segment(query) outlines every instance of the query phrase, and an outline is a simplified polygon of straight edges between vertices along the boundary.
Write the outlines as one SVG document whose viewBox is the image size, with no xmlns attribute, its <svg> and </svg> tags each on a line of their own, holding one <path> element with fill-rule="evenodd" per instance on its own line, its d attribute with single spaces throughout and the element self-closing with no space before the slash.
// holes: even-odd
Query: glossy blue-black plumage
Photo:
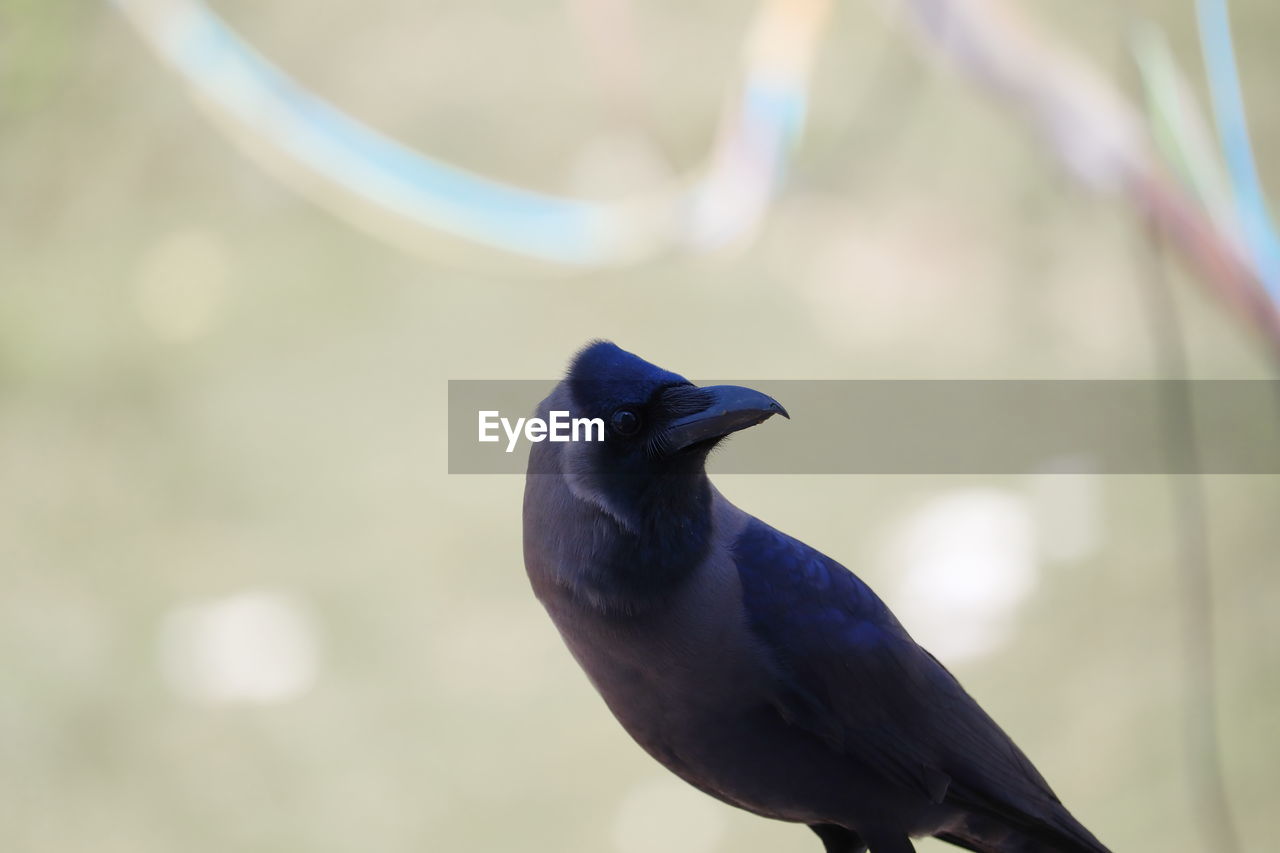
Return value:
<svg viewBox="0 0 1280 853">
<path fill-rule="evenodd" d="M 574 358 L 567 379 L 570 392 L 577 405 L 575 413 L 593 417 L 605 417 L 621 406 L 648 406 L 654 394 L 668 387 L 690 384 L 685 378 L 636 357 L 608 341 L 595 341 L 584 347 Z"/>
<path fill-rule="evenodd" d="M 593 565 L 594 582 L 602 596 L 635 604 L 660 598 L 704 559 L 711 543 L 711 491 L 709 483 L 696 484 L 690 480 L 688 466 L 679 466 L 654 477 L 650 445 L 644 434 L 631 438 L 615 435 L 602 447 L 584 447 L 601 497 L 616 511 L 602 519 L 596 533 L 602 540 Z M 663 393 L 674 388 L 693 388 L 686 378 L 639 359 L 608 341 L 594 341 L 583 348 L 573 359 L 566 382 L 570 406 L 575 416 L 597 417 L 608 421 L 619 408 L 633 411 L 646 425 L 662 417 Z M 680 529 L 680 536 L 660 535 L 664 530 Z M 621 523 L 623 518 L 635 520 L 632 524 Z"/>
<path fill-rule="evenodd" d="M 810 729 L 837 750 L 849 752 L 890 783 L 910 787 L 936 804 L 950 803 L 975 812 L 978 819 L 1003 820 L 1030 838 L 1067 849 L 1098 850 L 1103 848 L 1073 819 L 1024 755 L 935 658 L 915 643 L 879 597 L 851 572 L 816 550 L 754 518 L 738 536 L 732 548 L 751 628 L 777 659 L 788 697 L 785 711 L 796 725 Z"/>
</svg>

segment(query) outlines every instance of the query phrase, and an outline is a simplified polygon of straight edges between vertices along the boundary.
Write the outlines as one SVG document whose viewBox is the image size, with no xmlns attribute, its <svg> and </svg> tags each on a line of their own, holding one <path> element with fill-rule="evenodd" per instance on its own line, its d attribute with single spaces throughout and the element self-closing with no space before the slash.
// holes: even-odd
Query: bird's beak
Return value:
<svg viewBox="0 0 1280 853">
<path fill-rule="evenodd" d="M 668 425 L 664 436 L 666 445 L 671 451 L 680 450 L 702 441 L 720 438 L 729 434 L 759 424 L 777 413 L 789 419 L 787 411 L 774 399 L 758 391 L 741 386 L 722 385 L 697 388 L 697 398 L 709 401 L 700 411 L 680 417 Z"/>
</svg>

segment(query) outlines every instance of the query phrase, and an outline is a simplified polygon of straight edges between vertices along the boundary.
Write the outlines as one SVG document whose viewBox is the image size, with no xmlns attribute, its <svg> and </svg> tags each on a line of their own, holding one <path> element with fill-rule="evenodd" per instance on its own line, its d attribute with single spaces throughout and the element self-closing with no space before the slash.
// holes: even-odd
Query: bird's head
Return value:
<svg viewBox="0 0 1280 853">
<path fill-rule="evenodd" d="M 569 478 L 572 490 L 617 514 L 630 514 L 647 499 L 669 499 L 666 487 L 687 488 L 686 478 L 705 479 L 705 462 L 710 451 L 731 433 L 759 424 L 775 414 L 788 416 L 784 408 L 771 397 L 749 388 L 727 385 L 698 387 L 681 376 L 651 364 L 605 340 L 590 344 L 577 354 L 566 377 L 548 402 L 568 409 L 574 417 L 599 418 L 604 423 L 604 441 L 562 443 L 558 469 Z"/>
</svg>

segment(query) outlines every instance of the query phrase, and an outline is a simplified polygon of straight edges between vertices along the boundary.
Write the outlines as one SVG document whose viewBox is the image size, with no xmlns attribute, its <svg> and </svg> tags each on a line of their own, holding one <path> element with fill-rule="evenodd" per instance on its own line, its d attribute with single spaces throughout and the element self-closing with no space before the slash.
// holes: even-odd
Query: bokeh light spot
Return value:
<svg viewBox="0 0 1280 853">
<path fill-rule="evenodd" d="M 159 652 L 163 675 L 176 692 L 193 701 L 212 704 L 270 704 L 290 700 L 304 693 L 316 680 L 319 662 L 318 645 L 314 624 L 302 604 L 291 596 L 279 593 L 254 591 L 204 603 L 179 606 L 166 615 L 161 631 Z"/>
<path fill-rule="evenodd" d="M 167 235 L 144 254 L 137 275 L 135 297 L 139 314 L 146 326 L 160 339 L 173 342 L 187 342 L 208 334 L 221 315 L 226 301 L 230 266 L 224 240 L 215 232 L 205 228 L 189 228 Z"/>
<path fill-rule="evenodd" d="M 977 658 L 994 651 L 1008 640 L 1016 609 L 1034 590 L 1037 574 L 1034 516 L 1027 500 L 1015 492 L 996 489 L 964 489 L 938 495 L 910 514 L 891 538 L 887 559 L 897 578 L 896 610 L 917 641 L 949 661 Z"/>
</svg>

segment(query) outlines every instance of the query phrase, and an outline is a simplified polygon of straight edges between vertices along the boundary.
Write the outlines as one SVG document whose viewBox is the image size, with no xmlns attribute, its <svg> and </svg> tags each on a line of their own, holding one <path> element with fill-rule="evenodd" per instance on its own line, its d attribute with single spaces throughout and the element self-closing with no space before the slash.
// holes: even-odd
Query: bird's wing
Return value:
<svg viewBox="0 0 1280 853">
<path fill-rule="evenodd" d="M 804 544 L 753 518 L 735 541 L 733 550 L 752 631 L 774 655 L 778 678 L 777 708 L 789 722 L 819 735 L 831 745 L 889 781 L 917 790 L 932 800 L 991 816 L 1032 835 L 1084 832 L 1085 840 L 1098 843 L 1066 813 L 1051 789 L 1019 749 L 937 660 L 915 643 L 885 605 L 864 583 L 842 566 Z"/>
</svg>

